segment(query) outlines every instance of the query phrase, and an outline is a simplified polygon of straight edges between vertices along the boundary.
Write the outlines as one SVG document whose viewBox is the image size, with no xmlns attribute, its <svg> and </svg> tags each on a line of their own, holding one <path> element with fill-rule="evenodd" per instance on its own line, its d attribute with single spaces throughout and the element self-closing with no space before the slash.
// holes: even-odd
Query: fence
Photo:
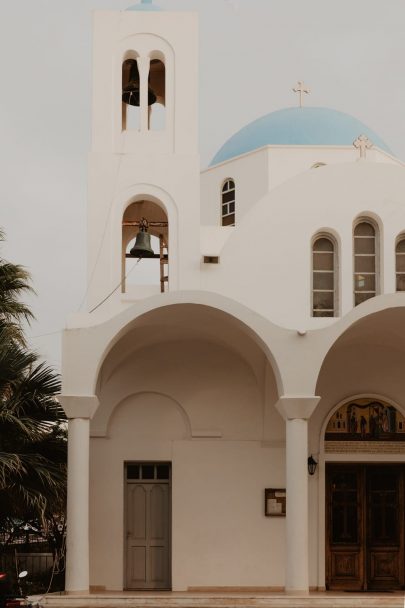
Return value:
<svg viewBox="0 0 405 608">
<path fill-rule="evenodd" d="M 27 570 L 30 577 L 34 577 L 43 574 L 52 570 L 53 566 L 53 553 L 22 553 L 18 552 L 16 553 L 9 553 L 0 555 L 0 570 L 8 572 L 13 572 Z"/>
</svg>

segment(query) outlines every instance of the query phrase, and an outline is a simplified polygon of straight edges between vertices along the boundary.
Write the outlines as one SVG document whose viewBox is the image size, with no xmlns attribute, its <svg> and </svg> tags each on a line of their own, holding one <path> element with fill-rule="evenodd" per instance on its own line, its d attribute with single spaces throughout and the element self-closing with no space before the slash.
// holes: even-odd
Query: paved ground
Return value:
<svg viewBox="0 0 405 608">
<path fill-rule="evenodd" d="M 404 592 L 392 593 L 357 593 L 315 592 L 308 595 L 289 595 L 282 593 L 232 593 L 150 592 L 115 592 L 84 595 L 56 595 L 52 594 L 40 600 L 40 605 L 49 608 L 386 608 L 405 608 L 404 597 Z"/>
</svg>

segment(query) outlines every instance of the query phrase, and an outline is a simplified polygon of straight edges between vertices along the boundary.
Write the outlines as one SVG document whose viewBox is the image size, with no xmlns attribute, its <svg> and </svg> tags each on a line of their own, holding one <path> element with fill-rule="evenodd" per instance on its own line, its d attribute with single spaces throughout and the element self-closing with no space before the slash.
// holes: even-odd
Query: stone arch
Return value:
<svg viewBox="0 0 405 608">
<path fill-rule="evenodd" d="M 283 382 L 276 356 L 270 345 L 269 333 L 277 334 L 282 331 L 275 326 L 269 326 L 267 321 L 267 328 L 260 327 L 261 323 L 251 323 L 247 310 L 243 306 L 216 294 L 193 292 L 187 292 L 186 302 L 188 306 L 201 306 L 206 309 L 224 313 L 226 317 L 237 323 L 241 330 L 245 332 L 261 349 L 269 362 L 274 374 L 279 395 L 283 395 Z M 120 315 L 119 328 L 114 332 L 109 333 L 109 337 L 105 342 L 101 355 L 98 360 L 93 379 L 93 390 L 95 390 L 103 363 L 114 345 L 138 322 L 143 319 L 147 319 L 148 314 L 160 309 L 170 307 L 175 308 L 177 304 L 181 304 L 185 301 L 180 294 L 170 294 L 172 302 L 168 302 L 169 294 L 165 294 L 158 299 L 150 298 L 148 303 L 142 302 L 143 311 L 138 310 L 139 315 L 127 314 L 130 309 Z M 123 317 L 127 317 L 126 322 Z M 153 305 L 150 301 L 154 300 Z"/>
<path fill-rule="evenodd" d="M 364 320 L 376 318 L 373 316 L 388 311 L 399 310 L 403 310 L 405 315 L 405 293 L 398 293 L 394 294 L 387 294 L 378 296 L 365 302 L 360 306 L 353 308 L 349 313 L 332 325 L 322 330 L 322 339 L 316 343 L 317 350 L 313 352 L 313 377 L 312 381 L 314 394 L 318 394 L 317 392 L 321 373 L 328 355 L 340 339 L 351 329 Z M 318 332 L 313 332 L 314 337 L 317 338 Z"/>
</svg>

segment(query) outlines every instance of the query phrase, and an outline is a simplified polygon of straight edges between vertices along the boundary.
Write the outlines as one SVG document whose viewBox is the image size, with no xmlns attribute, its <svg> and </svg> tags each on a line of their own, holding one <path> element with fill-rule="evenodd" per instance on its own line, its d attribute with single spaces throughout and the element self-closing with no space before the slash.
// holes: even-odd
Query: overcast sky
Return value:
<svg viewBox="0 0 405 608">
<path fill-rule="evenodd" d="M 2 248 L 2 255 L 12 261 L 25 265 L 31 272 L 37 296 L 28 300 L 37 318 L 30 331 L 33 345 L 55 366 L 60 363 L 60 332 L 69 313 L 78 311 L 86 289 L 86 252 L 85 243 L 87 156 L 90 145 L 91 41 L 91 12 L 96 9 L 122 10 L 132 3 L 122 0 L 0 0 L 0 168 L 0 224 L 6 231 L 7 241 Z M 398 157 L 405 160 L 405 0 L 159 0 L 158 5 L 171 10 L 197 10 L 200 15 L 200 136 L 201 163 L 204 168 L 225 140 L 248 122 L 266 113 L 298 103 L 291 87 L 302 78 L 312 91 L 306 105 L 326 106 L 352 114 L 378 133 Z"/>
</svg>

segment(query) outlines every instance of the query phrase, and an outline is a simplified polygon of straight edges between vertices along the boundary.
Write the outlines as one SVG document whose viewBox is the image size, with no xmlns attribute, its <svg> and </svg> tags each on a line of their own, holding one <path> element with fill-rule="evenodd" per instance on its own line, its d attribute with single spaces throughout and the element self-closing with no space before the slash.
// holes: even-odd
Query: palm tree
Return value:
<svg viewBox="0 0 405 608">
<path fill-rule="evenodd" d="M 29 323 L 34 318 L 32 312 L 24 303 L 20 301 L 20 297 L 26 292 L 33 292 L 28 271 L 22 266 L 10 263 L 0 258 L 0 319 L 8 329 L 11 338 L 17 339 L 24 345 L 25 341 L 21 325 L 24 320 Z M 4 233 L 0 229 L 0 242 L 4 240 Z"/>
<path fill-rule="evenodd" d="M 43 363 L 38 363 L 36 354 L 28 351 L 11 340 L 4 342 L 4 333 L 0 326 L 0 519 L 13 512 L 16 517 L 23 518 L 29 513 L 35 513 L 43 519 L 52 512 L 57 504 L 61 505 L 65 496 L 66 478 L 66 444 L 63 428 L 64 412 L 54 396 L 60 391 L 60 381 L 53 371 Z"/>
<path fill-rule="evenodd" d="M 65 415 L 55 396 L 60 392 L 60 378 L 50 367 L 40 362 L 37 354 L 27 349 L 21 324 L 33 318 L 31 310 L 19 300 L 22 294 L 32 289 L 29 283 L 29 275 L 25 269 L 0 259 L 0 525 L 8 518 L 23 520 L 34 517 L 43 522 L 59 510 L 63 511 L 66 491 L 66 444 Z"/>
</svg>

